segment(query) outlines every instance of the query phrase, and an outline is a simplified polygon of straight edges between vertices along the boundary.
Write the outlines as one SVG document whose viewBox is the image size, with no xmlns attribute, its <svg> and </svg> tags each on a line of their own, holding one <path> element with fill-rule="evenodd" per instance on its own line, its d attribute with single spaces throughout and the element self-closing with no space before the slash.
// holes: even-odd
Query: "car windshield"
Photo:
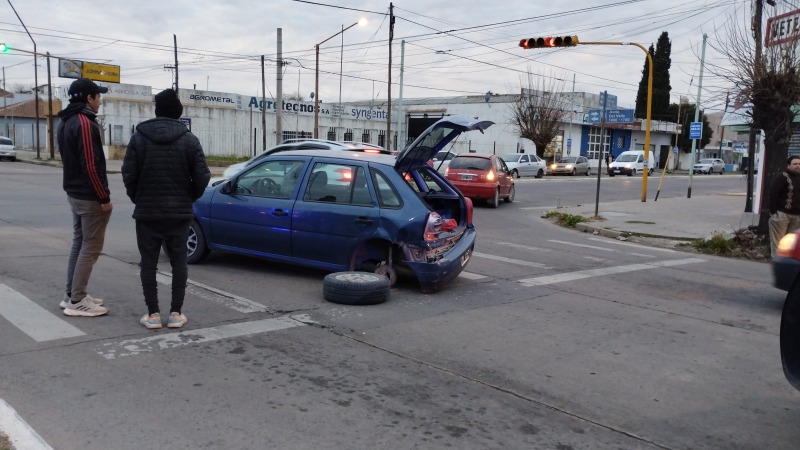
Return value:
<svg viewBox="0 0 800 450">
<path fill-rule="evenodd" d="M 577 159 L 576 157 L 564 157 L 559 160 L 559 163 L 575 163 Z"/>
<path fill-rule="evenodd" d="M 699 161 L 698 164 L 713 164 L 714 160 L 712 159 L 703 159 Z"/>
<path fill-rule="evenodd" d="M 523 155 L 519 154 L 509 154 L 505 155 L 501 155 L 500 157 L 506 162 L 518 162 L 520 158 Z"/>
<path fill-rule="evenodd" d="M 491 169 L 492 165 L 491 160 L 487 158 L 473 157 L 464 157 L 460 156 L 451 160 L 449 167 L 452 169 L 483 170 Z"/>
<path fill-rule="evenodd" d="M 632 154 L 624 154 L 619 156 L 616 160 L 616 161 L 621 162 L 629 162 L 636 161 L 638 155 Z"/>
</svg>

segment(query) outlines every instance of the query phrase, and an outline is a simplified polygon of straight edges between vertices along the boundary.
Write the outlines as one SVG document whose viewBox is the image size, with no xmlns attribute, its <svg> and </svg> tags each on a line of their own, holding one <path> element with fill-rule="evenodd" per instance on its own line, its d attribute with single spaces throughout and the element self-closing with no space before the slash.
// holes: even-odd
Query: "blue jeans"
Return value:
<svg viewBox="0 0 800 450">
<path fill-rule="evenodd" d="M 87 295 L 86 291 L 93 267 L 102 251 L 104 243 L 105 231 L 110 218 L 111 212 L 105 213 L 101 210 L 100 202 L 81 200 L 68 197 L 73 219 L 73 239 L 69 257 L 67 270 L 66 293 L 71 296 L 73 301 L 80 301 Z"/>
</svg>

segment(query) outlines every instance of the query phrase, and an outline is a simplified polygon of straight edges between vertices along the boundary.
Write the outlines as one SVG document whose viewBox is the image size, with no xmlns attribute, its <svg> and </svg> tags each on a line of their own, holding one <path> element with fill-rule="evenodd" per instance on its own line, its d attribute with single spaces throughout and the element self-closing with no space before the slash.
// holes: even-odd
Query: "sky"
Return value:
<svg viewBox="0 0 800 450">
<path fill-rule="evenodd" d="M 152 86 L 156 92 L 172 86 L 173 72 L 164 67 L 174 65 L 173 36 L 177 38 L 179 87 L 260 96 L 262 83 L 261 55 L 265 57 L 265 81 L 267 98 L 277 93 L 278 28 L 281 32 L 283 96 L 298 96 L 309 102 L 315 89 L 315 45 L 320 43 L 319 68 L 320 101 L 331 103 L 369 100 L 386 102 L 389 59 L 389 2 L 370 0 L 225 0 L 117 1 L 107 0 L 0 0 L 0 40 L 13 48 L 0 56 L 7 88 L 34 84 L 33 55 L 13 49 L 33 51 L 33 39 L 40 54 L 120 66 L 122 83 Z M 649 47 L 666 30 L 672 42 L 671 82 L 673 102 L 686 95 L 692 103 L 697 98 L 703 33 L 708 35 L 706 63 L 725 67 L 726 61 L 714 50 L 724 44 L 729 24 L 749 28 L 752 0 L 577 0 L 572 2 L 520 0 L 399 0 L 393 2 L 395 19 L 392 47 L 392 100 L 398 101 L 402 62 L 403 98 L 417 98 L 518 93 L 530 72 L 535 80 L 553 81 L 565 91 L 580 92 L 599 93 L 605 91 L 618 97 L 618 107 L 633 108 L 645 58 L 644 52 L 635 46 L 580 45 L 569 49 L 527 50 L 518 47 L 520 38 L 577 34 L 581 42 L 634 42 Z M 724 109 L 725 93 L 736 88 L 705 70 L 700 101 L 707 112 Z M 764 18 L 800 8 L 800 0 L 777 0 L 777 7 L 765 6 Z M 39 57 L 38 84 L 47 84 L 47 61 Z M 56 60 L 52 61 L 53 85 L 68 85 L 71 80 L 58 77 Z M 342 30 L 364 18 L 367 24 Z"/>
</svg>

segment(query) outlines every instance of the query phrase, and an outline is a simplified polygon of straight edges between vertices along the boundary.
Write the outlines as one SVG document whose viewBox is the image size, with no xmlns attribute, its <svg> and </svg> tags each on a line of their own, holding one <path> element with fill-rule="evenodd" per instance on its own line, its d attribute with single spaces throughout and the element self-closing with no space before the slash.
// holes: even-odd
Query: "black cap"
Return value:
<svg viewBox="0 0 800 450">
<path fill-rule="evenodd" d="M 81 78 L 74 81 L 70 86 L 68 92 L 71 102 L 73 99 L 78 100 L 85 100 L 87 96 L 102 93 L 107 93 L 109 88 L 100 86 L 88 78 Z"/>
<path fill-rule="evenodd" d="M 174 119 L 179 119 L 181 116 L 183 111 L 183 107 L 176 93 L 173 89 L 167 89 L 155 95 L 155 113 L 156 117 L 166 117 Z"/>
</svg>

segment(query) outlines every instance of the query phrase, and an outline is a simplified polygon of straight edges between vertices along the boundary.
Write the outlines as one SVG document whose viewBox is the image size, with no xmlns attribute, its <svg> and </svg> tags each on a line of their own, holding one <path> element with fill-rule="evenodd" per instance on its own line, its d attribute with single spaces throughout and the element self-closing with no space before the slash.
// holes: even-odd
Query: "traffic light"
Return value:
<svg viewBox="0 0 800 450">
<path fill-rule="evenodd" d="M 579 42 L 578 36 L 573 35 L 571 36 L 558 36 L 540 37 L 524 39 L 520 40 L 519 46 L 526 49 L 546 48 L 565 47 L 577 46 Z"/>
<path fill-rule="evenodd" d="M 5 53 L 9 51 L 10 49 L 10 48 L 7 44 L 3 43 L 0 43 L 0 53 Z"/>
</svg>

